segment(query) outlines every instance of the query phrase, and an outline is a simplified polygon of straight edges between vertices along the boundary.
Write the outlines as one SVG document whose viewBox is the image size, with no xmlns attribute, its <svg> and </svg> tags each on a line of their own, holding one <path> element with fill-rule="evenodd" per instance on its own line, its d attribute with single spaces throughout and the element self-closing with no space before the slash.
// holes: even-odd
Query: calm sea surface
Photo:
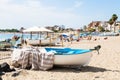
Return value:
<svg viewBox="0 0 120 80">
<path fill-rule="evenodd" d="M 0 33 L 0 41 L 7 39 L 11 39 L 14 35 L 20 36 L 22 34 L 16 33 Z"/>
<path fill-rule="evenodd" d="M 22 34 L 20 33 L 0 33 L 0 41 L 3 41 L 7 39 L 10 39 L 14 36 L 22 37 Z M 41 39 L 45 37 L 44 35 L 34 34 L 32 34 L 32 39 L 39 39 L 41 36 Z M 31 34 L 24 34 L 23 37 L 25 40 L 26 38 L 30 39 Z"/>
</svg>

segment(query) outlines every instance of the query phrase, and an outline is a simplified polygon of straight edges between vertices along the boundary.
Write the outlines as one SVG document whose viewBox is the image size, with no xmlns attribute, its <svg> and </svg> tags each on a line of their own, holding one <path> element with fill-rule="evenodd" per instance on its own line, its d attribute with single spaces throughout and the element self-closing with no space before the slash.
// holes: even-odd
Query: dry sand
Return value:
<svg viewBox="0 0 120 80">
<path fill-rule="evenodd" d="M 15 77 L 13 77 L 11 76 L 13 72 L 7 73 L 4 75 L 2 75 L 2 79 L 5 80 L 120 80 L 120 43 L 120 36 L 116 37 L 108 37 L 107 41 L 102 38 L 104 37 L 100 37 L 100 40 L 94 41 L 93 40 L 89 41 L 85 40 L 78 42 L 73 42 L 72 44 L 68 43 L 70 44 L 65 43 L 67 44 L 65 45 L 74 48 L 83 48 L 87 49 L 92 48 L 97 45 L 101 45 L 102 47 L 100 51 L 100 53 L 98 56 L 97 52 L 93 52 L 93 56 L 88 66 L 84 67 L 80 69 L 76 66 L 72 67 L 55 67 L 52 69 L 48 71 L 42 71 L 24 70 L 19 70 L 21 71 L 19 75 Z M 3 59 L 5 60 L 0 60 L 0 63 L 5 62 L 5 61 L 10 62 L 10 59 Z"/>
</svg>

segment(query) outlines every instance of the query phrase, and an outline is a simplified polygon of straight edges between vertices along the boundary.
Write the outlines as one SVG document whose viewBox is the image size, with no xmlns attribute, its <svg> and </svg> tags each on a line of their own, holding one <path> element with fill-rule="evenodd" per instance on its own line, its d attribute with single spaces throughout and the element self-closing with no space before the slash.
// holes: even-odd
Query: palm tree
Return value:
<svg viewBox="0 0 120 80">
<path fill-rule="evenodd" d="M 20 33 L 21 32 L 26 29 L 23 27 L 21 27 L 20 29 Z"/>
<path fill-rule="evenodd" d="M 113 22 L 111 18 L 108 22 L 110 25 L 110 31 L 112 31 L 112 28 Z"/>
<path fill-rule="evenodd" d="M 95 24 L 95 31 L 98 31 L 98 26 L 99 28 L 100 23 L 98 20 Z"/>
<path fill-rule="evenodd" d="M 120 24 L 118 24 L 119 28 L 119 33 L 120 31 Z"/>
<path fill-rule="evenodd" d="M 110 32 L 113 24 L 114 24 L 114 33 L 115 31 L 116 25 L 115 27 L 116 23 L 116 21 L 118 18 L 119 17 L 115 14 L 113 14 L 111 19 L 110 19 L 108 23 L 110 24 Z"/>
<path fill-rule="evenodd" d="M 87 28 L 86 24 L 85 26 L 84 24 L 83 29 L 86 33 Z"/>
<path fill-rule="evenodd" d="M 113 14 L 112 17 L 113 22 L 114 26 L 114 33 L 116 29 L 116 21 L 118 18 L 119 17 L 115 14 Z"/>
</svg>

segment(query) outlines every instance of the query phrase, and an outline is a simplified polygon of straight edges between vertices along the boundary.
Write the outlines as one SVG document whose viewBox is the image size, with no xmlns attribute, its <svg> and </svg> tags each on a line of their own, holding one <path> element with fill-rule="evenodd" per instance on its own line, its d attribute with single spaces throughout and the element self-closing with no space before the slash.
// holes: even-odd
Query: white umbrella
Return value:
<svg viewBox="0 0 120 80">
<path fill-rule="evenodd" d="M 50 30 L 45 28 L 46 27 L 32 27 L 30 28 L 29 28 L 25 30 L 22 31 L 25 32 L 30 32 L 31 34 L 31 40 L 32 38 L 32 32 L 40 32 L 40 39 L 41 37 L 41 32 L 54 32 Z"/>
<path fill-rule="evenodd" d="M 45 28 L 46 27 L 40 27 L 41 31 L 42 33 L 42 31 L 45 32 L 54 32 L 50 30 Z"/>
<path fill-rule="evenodd" d="M 61 33 L 61 35 L 71 36 L 70 35 L 69 33 Z"/>
<path fill-rule="evenodd" d="M 23 30 L 23 32 L 38 32 L 39 28 L 40 27 L 33 27 Z"/>
<path fill-rule="evenodd" d="M 22 31 L 24 32 L 54 32 L 50 30 L 43 27 L 32 27 L 30 28 L 29 28 L 25 30 Z"/>
</svg>

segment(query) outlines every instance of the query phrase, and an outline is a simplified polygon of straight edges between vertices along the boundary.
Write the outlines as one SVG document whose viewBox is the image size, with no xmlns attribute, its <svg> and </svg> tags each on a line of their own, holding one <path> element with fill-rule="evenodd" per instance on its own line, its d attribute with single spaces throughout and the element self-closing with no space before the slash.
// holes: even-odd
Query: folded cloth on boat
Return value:
<svg viewBox="0 0 120 80">
<path fill-rule="evenodd" d="M 47 53 L 44 48 L 30 48 L 28 49 L 14 49 L 12 56 L 12 64 L 13 66 L 25 69 L 31 66 L 32 69 L 35 70 L 40 70 L 38 69 L 43 70 L 47 70 L 52 68 L 53 67 L 54 57 L 54 53 Z"/>
</svg>

